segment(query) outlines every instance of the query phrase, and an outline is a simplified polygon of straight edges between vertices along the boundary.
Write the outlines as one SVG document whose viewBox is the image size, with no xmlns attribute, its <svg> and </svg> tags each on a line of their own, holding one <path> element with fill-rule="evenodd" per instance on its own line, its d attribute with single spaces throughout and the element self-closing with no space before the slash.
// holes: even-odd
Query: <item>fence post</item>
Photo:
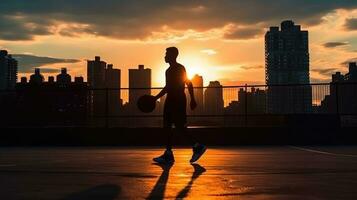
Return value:
<svg viewBox="0 0 357 200">
<path fill-rule="evenodd" d="M 106 88 L 106 96 L 105 111 L 105 128 L 108 128 L 109 126 L 109 118 L 108 120 L 109 114 L 109 90 L 110 89 Z"/>
<path fill-rule="evenodd" d="M 244 113 L 245 117 L 244 115 L 245 119 L 245 127 L 247 127 L 247 122 L 248 124 L 247 119 L 248 121 L 247 117 L 248 105 L 248 101 L 247 97 L 248 95 L 247 84 L 245 84 L 245 112 Z"/>
</svg>

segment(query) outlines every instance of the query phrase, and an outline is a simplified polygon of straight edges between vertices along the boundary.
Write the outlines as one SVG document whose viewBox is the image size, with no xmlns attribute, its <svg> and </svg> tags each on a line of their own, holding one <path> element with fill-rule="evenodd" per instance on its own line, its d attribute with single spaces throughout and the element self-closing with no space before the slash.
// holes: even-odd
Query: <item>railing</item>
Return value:
<svg viewBox="0 0 357 200">
<path fill-rule="evenodd" d="M 198 106 L 193 112 L 189 108 L 190 98 L 187 91 L 187 119 L 189 127 L 251 127 L 312 126 L 357 126 L 357 83 L 341 83 L 337 84 L 327 83 L 319 83 L 317 84 L 283 85 L 255 85 L 208 87 L 194 87 L 194 93 Z M 41 86 L 31 87 L 20 87 L 15 90 L 4 90 L 0 92 L 1 110 L 1 125 L 14 127 L 29 126 L 62 126 L 109 127 L 161 127 L 165 96 L 157 102 L 156 108 L 152 113 L 146 114 L 139 111 L 136 106 L 136 101 L 141 95 L 148 94 L 156 95 L 162 88 L 89 88 L 84 85 L 79 86 L 54 87 Z"/>
</svg>

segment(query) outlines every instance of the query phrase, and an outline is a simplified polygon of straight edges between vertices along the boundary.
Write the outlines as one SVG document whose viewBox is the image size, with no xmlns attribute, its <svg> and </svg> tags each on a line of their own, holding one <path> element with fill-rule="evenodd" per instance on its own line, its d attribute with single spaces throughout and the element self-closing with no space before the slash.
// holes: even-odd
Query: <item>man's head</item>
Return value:
<svg viewBox="0 0 357 200">
<path fill-rule="evenodd" d="M 175 47 L 170 47 L 166 49 L 165 62 L 167 63 L 176 62 L 177 57 L 179 53 L 178 49 Z"/>
</svg>

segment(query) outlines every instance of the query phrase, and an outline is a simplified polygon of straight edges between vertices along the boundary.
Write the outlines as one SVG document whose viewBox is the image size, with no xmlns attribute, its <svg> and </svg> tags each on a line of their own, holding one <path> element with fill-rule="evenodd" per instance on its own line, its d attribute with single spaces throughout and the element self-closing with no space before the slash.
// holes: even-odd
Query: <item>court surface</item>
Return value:
<svg viewBox="0 0 357 200">
<path fill-rule="evenodd" d="M 357 147 L 348 146 L 328 147 L 315 146 L 311 147 L 293 146 L 265 147 L 258 146 L 254 147 L 234 147 L 230 148 L 216 147 L 210 147 L 206 153 L 196 165 L 192 165 L 188 162 L 191 156 L 191 148 L 181 148 L 175 149 L 175 155 L 176 163 L 172 166 L 160 166 L 152 163 L 152 158 L 162 153 L 161 148 L 143 147 L 114 148 L 94 147 L 64 148 L 60 147 L 32 148 L 0 148 L 0 199 L 8 200 L 17 199 L 93 199 L 97 200 L 124 199 L 247 199 L 357 199 Z"/>
</svg>

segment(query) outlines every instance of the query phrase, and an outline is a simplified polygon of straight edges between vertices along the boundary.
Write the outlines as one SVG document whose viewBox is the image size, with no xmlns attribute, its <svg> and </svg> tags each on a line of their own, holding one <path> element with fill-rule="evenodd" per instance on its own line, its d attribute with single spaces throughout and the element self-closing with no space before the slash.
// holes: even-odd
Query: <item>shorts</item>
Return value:
<svg viewBox="0 0 357 200">
<path fill-rule="evenodd" d="M 163 126 L 166 128 L 170 127 L 170 129 L 174 123 L 175 127 L 176 128 L 181 128 L 185 127 L 187 122 L 186 109 L 186 97 L 185 93 L 180 95 L 167 95 L 164 106 L 163 121 Z"/>
</svg>

